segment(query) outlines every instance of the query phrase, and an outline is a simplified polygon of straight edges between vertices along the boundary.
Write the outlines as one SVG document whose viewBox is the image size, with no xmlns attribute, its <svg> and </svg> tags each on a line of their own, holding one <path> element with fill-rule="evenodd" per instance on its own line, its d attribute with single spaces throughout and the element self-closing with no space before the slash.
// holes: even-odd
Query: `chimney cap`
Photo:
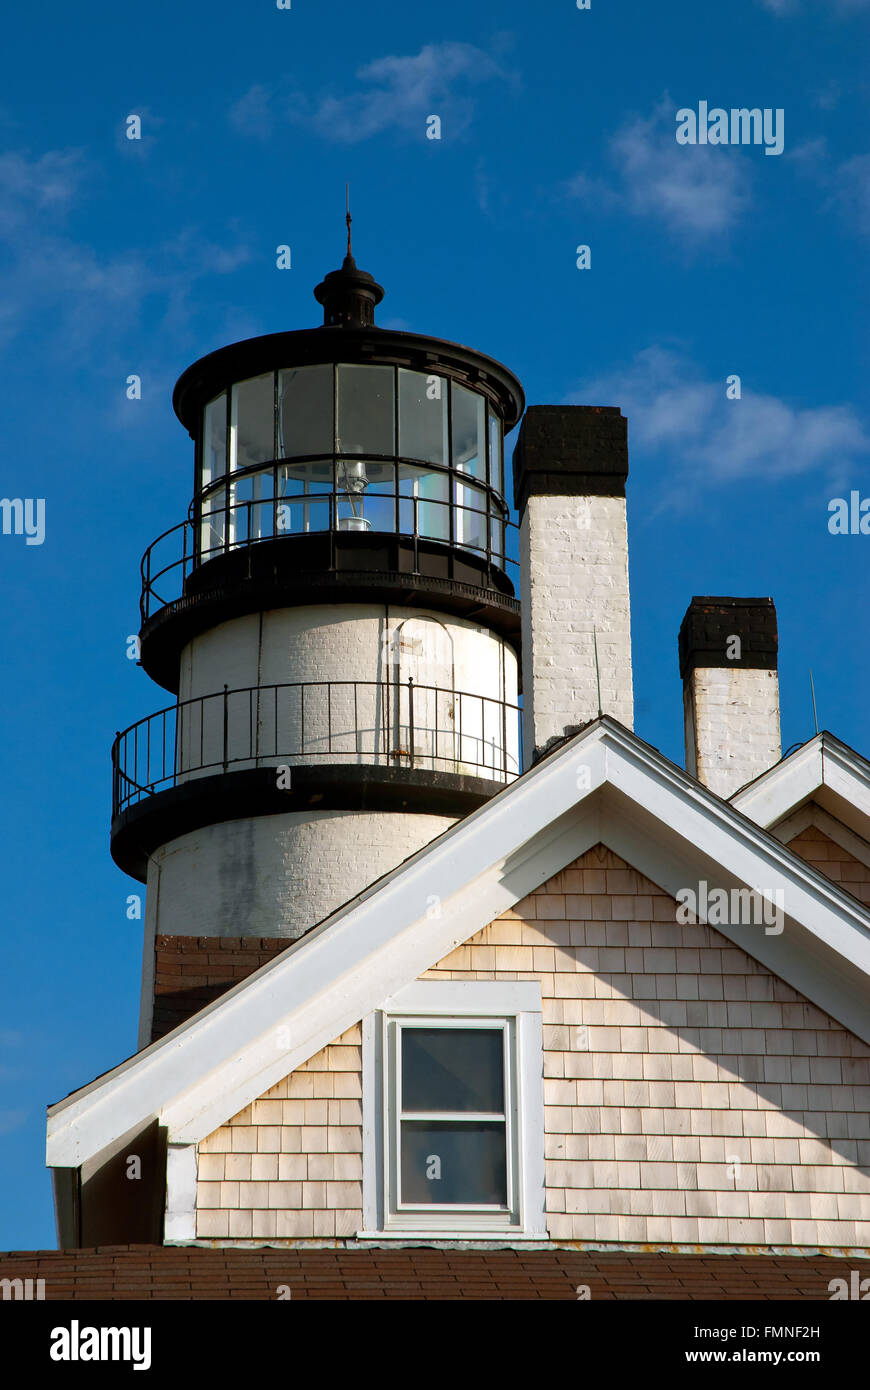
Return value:
<svg viewBox="0 0 870 1390">
<path fill-rule="evenodd" d="M 624 497 L 628 466 L 627 421 L 618 407 L 574 405 L 530 406 L 523 418 L 513 456 L 515 506 L 522 513 L 529 496 L 607 496 Z"/>
<path fill-rule="evenodd" d="M 778 638 L 776 612 L 773 600 L 767 597 L 694 596 L 682 621 L 678 638 L 680 673 L 683 680 L 696 668 L 732 668 L 777 670 Z M 728 655 L 734 637 L 739 638 L 738 654 Z"/>
</svg>

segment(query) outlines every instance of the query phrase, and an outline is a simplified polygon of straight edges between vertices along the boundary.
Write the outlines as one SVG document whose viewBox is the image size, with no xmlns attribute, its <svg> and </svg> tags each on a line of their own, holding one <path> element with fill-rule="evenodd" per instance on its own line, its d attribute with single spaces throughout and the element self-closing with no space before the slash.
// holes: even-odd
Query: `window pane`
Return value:
<svg viewBox="0 0 870 1390">
<path fill-rule="evenodd" d="M 230 489 L 230 501 L 233 539 L 237 542 L 248 539 L 258 539 L 272 533 L 273 526 L 272 519 L 273 514 L 271 502 L 267 501 L 272 495 L 272 471 L 265 471 L 232 481 Z"/>
<path fill-rule="evenodd" d="M 333 426 L 334 410 L 332 365 L 286 369 L 279 374 L 279 428 L 278 457 L 289 457 L 310 454 L 331 454 L 333 450 Z"/>
<path fill-rule="evenodd" d="M 399 453 L 404 456 L 443 464 L 447 464 L 447 380 L 399 368 Z"/>
<path fill-rule="evenodd" d="M 212 553 L 223 548 L 225 540 L 225 523 L 226 487 L 220 487 L 203 499 L 201 533 L 200 537 L 202 560 L 209 559 Z"/>
<path fill-rule="evenodd" d="M 415 496 L 422 499 L 448 502 L 448 474 L 428 470 L 401 463 L 399 467 L 399 495 L 410 497 Z"/>
<path fill-rule="evenodd" d="M 452 432 L 453 462 L 455 467 L 485 481 L 485 400 L 483 396 L 453 384 L 452 389 Z"/>
<path fill-rule="evenodd" d="M 230 459 L 233 470 L 268 461 L 274 457 L 274 375 L 270 373 L 238 384 L 232 388 L 231 445 Z"/>
<path fill-rule="evenodd" d="M 227 442 L 226 421 L 226 393 L 224 392 L 206 406 L 204 418 L 202 466 L 202 487 L 207 486 L 211 482 L 224 475 L 226 470 L 226 446 Z"/>
<path fill-rule="evenodd" d="M 395 463 L 369 460 L 346 459 L 338 461 L 336 466 L 337 488 L 336 508 L 338 530 L 396 532 Z"/>
<path fill-rule="evenodd" d="M 333 492 L 333 464 L 330 460 L 316 463 L 310 462 L 280 465 L 277 470 L 279 496 L 288 496 L 314 492 L 322 494 Z"/>
<path fill-rule="evenodd" d="M 277 469 L 277 490 L 276 527 L 280 534 L 328 530 L 331 523 L 331 495 L 333 491 L 333 463 L 329 461 L 279 465 Z"/>
<path fill-rule="evenodd" d="M 501 424 L 497 416 L 491 410 L 488 412 L 489 426 L 490 452 L 490 484 L 498 491 L 500 495 L 504 496 L 503 462 L 502 452 L 503 446 Z"/>
<path fill-rule="evenodd" d="M 402 1112 L 464 1111 L 502 1114 L 504 1108 L 504 1035 L 501 1029 L 402 1028 Z"/>
<path fill-rule="evenodd" d="M 394 454 L 394 373 L 392 367 L 341 365 L 337 369 L 337 388 L 338 414 L 336 448 L 338 452 L 349 454 Z"/>
<path fill-rule="evenodd" d="M 401 1125 L 401 1201 L 405 1204 L 507 1205 L 507 1175 L 505 1121 L 403 1121 Z"/>
<path fill-rule="evenodd" d="M 450 532 L 449 501 L 449 475 L 416 467 L 411 465 L 399 464 L 400 514 L 399 530 L 404 533 L 417 535 L 444 541 L 449 540 Z M 412 503 L 411 498 L 416 498 L 416 506 Z"/>
<path fill-rule="evenodd" d="M 456 483 L 456 543 L 482 551 L 486 550 L 487 519 L 485 505 L 485 494 L 478 487 Z"/>
</svg>

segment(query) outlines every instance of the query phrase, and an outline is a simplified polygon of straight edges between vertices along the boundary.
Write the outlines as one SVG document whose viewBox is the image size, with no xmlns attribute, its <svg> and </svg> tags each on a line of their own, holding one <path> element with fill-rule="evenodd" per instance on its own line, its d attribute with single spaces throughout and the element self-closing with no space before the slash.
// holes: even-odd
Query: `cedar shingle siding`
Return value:
<svg viewBox="0 0 870 1390">
<path fill-rule="evenodd" d="M 870 1248 L 870 1048 L 710 927 L 676 923 L 676 902 L 603 846 L 597 846 L 484 929 L 421 977 L 427 979 L 540 979 L 543 997 L 547 1207 L 550 1238 L 555 1241 Z M 361 1224 L 360 1031 L 355 1028 L 200 1145 L 198 1235 L 213 1238 L 352 1237 Z"/>
</svg>

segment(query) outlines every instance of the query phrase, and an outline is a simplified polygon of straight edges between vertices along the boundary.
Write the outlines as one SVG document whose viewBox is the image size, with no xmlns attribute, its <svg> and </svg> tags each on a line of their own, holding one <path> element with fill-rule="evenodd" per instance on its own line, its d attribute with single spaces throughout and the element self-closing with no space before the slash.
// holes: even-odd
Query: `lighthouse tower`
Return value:
<svg viewBox="0 0 870 1390">
<path fill-rule="evenodd" d="M 188 517 L 151 544 L 142 561 L 140 663 L 174 702 L 116 736 L 111 852 L 118 866 L 147 885 L 142 1041 L 148 1041 L 155 937 L 296 938 L 495 793 L 521 771 L 517 713 L 521 614 L 512 576 L 515 544 L 505 499 L 504 437 L 523 413 L 523 388 L 504 365 L 448 341 L 376 327 L 373 316 L 384 291 L 352 258 L 348 225 L 348 255 L 313 291 L 323 310 L 323 326 L 250 339 L 215 351 L 187 368 L 175 387 L 173 407 L 195 444 L 194 487 Z"/>
</svg>

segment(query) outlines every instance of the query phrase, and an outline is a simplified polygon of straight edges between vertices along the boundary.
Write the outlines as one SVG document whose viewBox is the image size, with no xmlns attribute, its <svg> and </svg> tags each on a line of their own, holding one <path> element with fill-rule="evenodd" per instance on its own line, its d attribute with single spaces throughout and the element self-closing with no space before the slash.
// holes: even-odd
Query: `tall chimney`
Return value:
<svg viewBox="0 0 870 1390">
<path fill-rule="evenodd" d="M 717 794 L 726 798 L 779 761 L 781 754 L 779 695 L 777 668 L 778 639 L 775 607 L 771 598 L 693 597 L 679 632 L 680 671 L 684 684 L 686 769 Z"/>
<path fill-rule="evenodd" d="M 585 724 L 603 711 L 631 728 L 633 716 L 625 481 L 628 473 L 627 424 L 618 407 L 536 406 L 526 410 L 514 454 L 514 497 L 520 516 L 520 537 L 525 747 L 538 752 L 551 738 L 562 736 L 568 726 Z"/>
</svg>

